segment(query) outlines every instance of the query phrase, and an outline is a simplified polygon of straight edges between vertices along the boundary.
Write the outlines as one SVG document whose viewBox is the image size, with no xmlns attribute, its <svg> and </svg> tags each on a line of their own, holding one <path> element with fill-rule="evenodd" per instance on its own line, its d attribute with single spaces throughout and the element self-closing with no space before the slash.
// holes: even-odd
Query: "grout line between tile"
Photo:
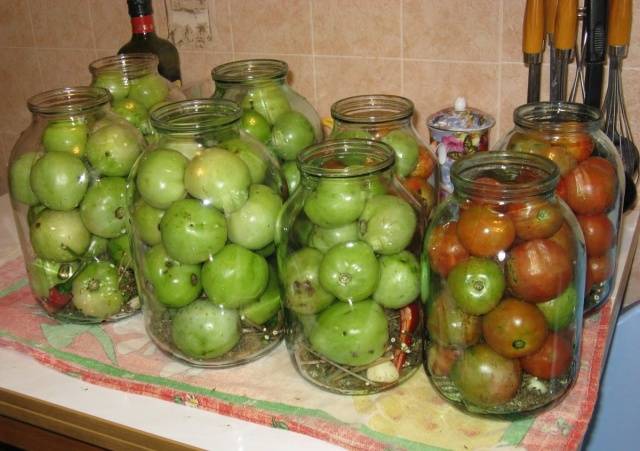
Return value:
<svg viewBox="0 0 640 451">
<path fill-rule="evenodd" d="M 502 101 L 502 81 L 503 71 L 502 60 L 503 56 L 504 12 L 504 0 L 500 0 L 499 9 L 499 20 L 500 28 L 498 42 L 498 86 L 496 104 L 496 108 L 497 114 L 495 126 L 496 130 L 501 130 L 501 119 L 502 113 L 501 109 Z"/>
<path fill-rule="evenodd" d="M 315 38 L 314 15 L 313 0 L 309 0 L 310 17 L 311 39 L 311 50 L 312 70 L 313 86 L 314 100 L 313 104 L 317 107 L 318 102 L 317 83 L 316 59 L 315 46 Z"/>
<path fill-rule="evenodd" d="M 404 73 L 405 72 L 404 61 L 405 61 L 404 54 L 404 0 L 400 1 L 400 92 L 403 97 L 405 95 L 404 80 Z"/>
<path fill-rule="evenodd" d="M 231 39 L 231 49 L 232 57 L 234 60 L 236 59 L 235 44 L 232 16 L 231 5 L 231 0 L 227 0 L 227 10 L 229 25 L 229 31 Z M 215 6 L 214 4 L 214 8 L 215 10 Z"/>
<path fill-rule="evenodd" d="M 38 49 L 35 31 L 35 28 L 33 22 L 32 13 L 31 0 L 27 0 L 27 5 L 30 23 L 34 41 L 34 49 L 36 52 L 36 62 L 40 80 L 40 90 L 44 89 L 44 79 L 41 62 L 40 63 L 40 58 L 37 51 Z"/>
<path fill-rule="evenodd" d="M 95 25 L 93 15 L 93 9 L 91 3 L 88 4 L 89 14 L 89 21 L 91 29 L 91 36 L 94 53 L 96 52 L 96 44 L 95 29 Z M 96 56 L 98 55 L 93 55 Z"/>
</svg>

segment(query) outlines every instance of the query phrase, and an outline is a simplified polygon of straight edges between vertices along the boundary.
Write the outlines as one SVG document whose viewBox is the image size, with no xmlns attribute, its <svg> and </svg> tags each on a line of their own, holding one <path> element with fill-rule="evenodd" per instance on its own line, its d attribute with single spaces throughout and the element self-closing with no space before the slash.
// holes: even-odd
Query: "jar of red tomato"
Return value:
<svg viewBox="0 0 640 451">
<path fill-rule="evenodd" d="M 585 299 L 585 313 L 602 305 L 608 298 L 614 283 L 619 229 L 624 195 L 624 171 L 622 162 L 613 143 L 601 130 L 602 117 L 597 109 L 581 104 L 558 102 L 543 102 L 519 106 L 514 113 L 515 128 L 501 140 L 497 148 L 541 155 L 555 162 L 560 172 L 560 180 L 556 189 L 557 195 L 565 201 L 577 217 L 583 233 L 586 246 L 587 260 Z"/>
<path fill-rule="evenodd" d="M 575 379 L 579 364 L 580 338 L 585 280 L 585 251 L 578 221 L 565 203 L 561 202 L 555 192 L 560 170 L 549 160 L 533 154 L 500 152 L 478 153 L 453 163 L 451 174 L 455 192 L 436 209 L 425 239 L 426 268 L 429 273 L 428 298 L 425 305 L 427 337 L 425 368 L 434 386 L 447 399 L 472 412 L 486 414 L 506 414 L 526 412 L 543 407 L 562 396 Z"/>
</svg>

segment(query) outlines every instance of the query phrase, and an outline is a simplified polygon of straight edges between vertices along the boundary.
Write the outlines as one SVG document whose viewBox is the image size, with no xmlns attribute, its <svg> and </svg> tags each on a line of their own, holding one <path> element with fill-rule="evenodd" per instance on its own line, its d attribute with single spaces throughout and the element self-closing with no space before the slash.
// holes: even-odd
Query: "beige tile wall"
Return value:
<svg viewBox="0 0 640 451">
<path fill-rule="evenodd" d="M 496 116 L 497 124 L 492 137 L 494 142 L 510 127 L 513 108 L 525 101 L 527 72 L 522 62 L 520 47 L 524 0 L 209 0 L 214 39 L 208 48 L 200 50 L 180 49 L 184 82 L 188 85 L 208 80 L 211 68 L 226 61 L 256 57 L 274 57 L 289 62 L 291 85 L 312 102 L 322 116 L 327 116 L 331 103 L 345 96 L 372 93 L 400 94 L 413 99 L 417 109 L 417 126 L 425 134 L 424 118 L 432 112 L 449 105 L 457 95 L 464 95 L 470 104 Z M 3 89 L 0 105 L 0 163 L 4 163 L 17 136 L 28 124 L 30 116 L 26 108 L 26 98 L 40 91 L 65 85 L 89 83 L 88 63 L 95 58 L 114 53 L 128 39 L 130 32 L 125 0 L 0 0 L 0 85 Z M 633 29 L 631 48 L 624 72 L 625 94 L 636 138 L 640 142 L 640 12 L 640 2 L 635 2 L 636 25 Z M 160 35 L 166 36 L 166 16 L 163 0 L 154 0 L 157 27 Z M 3 171 L 0 180 L 3 193 L 5 184 Z"/>
</svg>

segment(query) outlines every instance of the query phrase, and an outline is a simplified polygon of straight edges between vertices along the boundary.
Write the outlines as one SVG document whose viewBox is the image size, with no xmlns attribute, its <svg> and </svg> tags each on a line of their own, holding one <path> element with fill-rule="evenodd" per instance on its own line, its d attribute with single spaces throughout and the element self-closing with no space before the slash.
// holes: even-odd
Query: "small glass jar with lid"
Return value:
<svg viewBox="0 0 640 451">
<path fill-rule="evenodd" d="M 109 94 L 105 89 L 90 87 L 69 87 L 44 92 L 29 98 L 28 106 L 33 115 L 31 124 L 21 135 L 11 153 L 9 165 L 10 192 L 13 210 L 32 291 L 37 300 L 50 315 L 62 321 L 88 323 L 118 320 L 137 312 L 140 307 L 129 248 L 126 208 L 127 177 L 144 145 L 142 135 L 132 125 L 109 110 Z"/>
<path fill-rule="evenodd" d="M 274 153 L 282 164 L 283 171 L 290 193 L 296 188 L 300 177 L 295 161 L 297 155 L 306 147 L 323 140 L 323 133 L 319 116 L 313 106 L 290 86 L 287 80 L 289 70 L 287 62 L 273 59 L 252 59 L 234 61 L 217 66 L 211 71 L 215 87 L 213 98 L 233 100 L 243 108 L 241 124 L 245 131 L 264 144 Z"/>
<path fill-rule="evenodd" d="M 136 127 L 148 138 L 153 132 L 149 120 L 149 113 L 152 108 L 167 102 L 183 100 L 185 97 L 176 85 L 172 83 L 158 73 L 158 57 L 150 53 L 131 53 L 103 57 L 90 63 L 89 68 L 92 75 L 91 85 L 107 89 L 111 95 L 112 111 L 121 116 Z"/>
<path fill-rule="evenodd" d="M 515 126 L 500 142 L 496 147 L 512 151 L 530 153 L 541 155 L 555 162 L 560 172 L 560 180 L 557 187 L 557 195 L 565 201 L 577 217 L 584 235 L 587 252 L 587 267 L 585 299 L 585 313 L 602 306 L 608 299 L 614 285 L 618 242 L 625 186 L 622 161 L 613 143 L 601 130 L 602 116 L 597 109 L 583 104 L 560 102 L 542 102 L 519 106 L 514 112 Z"/>
<path fill-rule="evenodd" d="M 327 140 L 307 148 L 297 157 L 302 179 L 300 185 L 283 207 L 277 238 L 278 265 L 287 322 L 286 343 L 294 365 L 303 377 L 323 389 L 342 394 L 368 394 L 394 387 L 409 377 L 422 362 L 421 247 L 425 218 L 423 205 L 403 187 L 394 172 L 395 154 L 389 145 L 378 141 L 359 139 Z"/>
<path fill-rule="evenodd" d="M 413 123 L 414 105 L 412 101 L 404 97 L 393 95 L 359 95 L 338 100 L 331 107 L 331 114 L 333 121 L 333 127 L 330 138 L 358 138 L 379 140 L 391 146 L 395 152 L 396 162 L 394 168 L 396 174 L 402 181 L 404 186 L 425 205 L 428 217 L 437 200 L 437 186 L 438 182 L 436 161 L 426 142 L 418 135 Z"/>
<path fill-rule="evenodd" d="M 555 194 L 560 172 L 551 161 L 537 155 L 505 152 L 480 152 L 452 164 L 451 180 L 454 186 L 453 194 L 436 209 L 426 234 L 425 243 L 426 269 L 430 272 L 425 314 L 427 335 L 425 368 L 432 383 L 443 397 L 471 412 L 485 414 L 509 414 L 529 412 L 547 405 L 567 392 L 578 374 L 585 276 L 585 248 L 578 221 L 570 210 Z"/>
<path fill-rule="evenodd" d="M 263 145 L 242 131 L 240 124 L 241 108 L 228 100 L 196 99 L 176 102 L 158 107 L 151 112 L 151 121 L 158 138 L 142 155 L 130 176 L 129 210 L 132 221 L 133 246 L 146 329 L 151 338 L 161 349 L 193 365 L 208 367 L 227 367 L 251 361 L 271 350 L 282 340 L 284 322 L 276 273 L 274 237 L 277 217 L 286 191 L 277 162 Z"/>
</svg>

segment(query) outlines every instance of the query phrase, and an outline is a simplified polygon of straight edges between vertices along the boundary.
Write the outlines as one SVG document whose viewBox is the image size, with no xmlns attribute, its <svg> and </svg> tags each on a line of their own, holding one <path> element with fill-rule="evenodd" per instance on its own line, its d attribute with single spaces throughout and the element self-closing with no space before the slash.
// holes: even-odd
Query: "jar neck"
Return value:
<svg viewBox="0 0 640 451">
<path fill-rule="evenodd" d="M 538 155 L 523 153 L 490 151 L 492 152 L 480 152 L 454 162 L 451 168 L 451 178 L 454 188 L 454 194 L 460 199 L 469 199 L 498 204 L 524 200 L 530 198 L 549 198 L 553 196 L 559 179 L 559 169 L 552 161 Z"/>
<path fill-rule="evenodd" d="M 69 87 L 56 89 L 40 93 L 28 99 L 27 104 L 29 109 L 35 117 L 43 118 L 48 120 L 61 119 L 94 115 L 108 108 L 110 97 L 109 92 L 105 89 L 97 87 Z"/>
<path fill-rule="evenodd" d="M 242 111 L 238 105 L 231 101 L 219 99 L 195 99 L 175 102 L 164 105 L 153 110 L 150 115 L 152 126 L 158 133 L 183 137 L 196 137 L 207 134 L 222 134 L 226 135 L 230 132 L 239 130 Z"/>
<path fill-rule="evenodd" d="M 278 60 L 268 59 L 254 59 L 252 60 L 241 60 L 223 64 L 214 68 L 211 73 L 213 80 L 217 86 L 248 85 L 280 84 L 284 84 L 288 73 L 288 66 L 286 62 Z"/>
<path fill-rule="evenodd" d="M 156 55 L 148 53 L 132 53 L 128 54 L 122 54 L 101 58 L 92 62 L 88 67 L 94 78 L 107 74 L 121 76 L 123 80 L 138 78 L 157 72 L 159 60 Z"/>
<path fill-rule="evenodd" d="M 600 129 L 602 124 L 602 116 L 599 110 L 593 107 L 583 104 L 564 102 L 540 102 L 522 105 L 515 109 L 513 117 L 516 126 L 526 130 L 533 130 L 547 134 L 568 133 L 591 133 Z"/>
<path fill-rule="evenodd" d="M 335 122 L 340 125 L 366 128 L 379 126 L 383 125 L 389 127 L 400 127 L 410 125 L 414 110 L 414 106 L 411 100 L 403 97 L 390 95 L 364 95 L 360 96 L 355 96 L 339 100 L 331 106 L 331 115 Z"/>
</svg>

